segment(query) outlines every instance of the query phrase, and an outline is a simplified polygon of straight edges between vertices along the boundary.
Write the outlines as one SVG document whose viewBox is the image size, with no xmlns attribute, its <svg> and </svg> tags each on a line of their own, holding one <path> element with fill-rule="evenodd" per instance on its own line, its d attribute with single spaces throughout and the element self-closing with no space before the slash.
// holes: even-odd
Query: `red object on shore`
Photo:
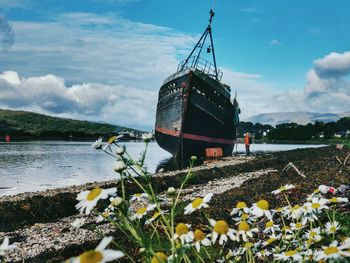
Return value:
<svg viewBox="0 0 350 263">
<path fill-rule="evenodd" d="M 212 158 L 221 157 L 223 156 L 223 152 L 222 148 L 206 148 L 205 153 L 205 157 L 208 158 Z"/>
<path fill-rule="evenodd" d="M 10 142 L 10 136 L 8 135 L 6 135 L 5 140 L 6 142 Z"/>
</svg>

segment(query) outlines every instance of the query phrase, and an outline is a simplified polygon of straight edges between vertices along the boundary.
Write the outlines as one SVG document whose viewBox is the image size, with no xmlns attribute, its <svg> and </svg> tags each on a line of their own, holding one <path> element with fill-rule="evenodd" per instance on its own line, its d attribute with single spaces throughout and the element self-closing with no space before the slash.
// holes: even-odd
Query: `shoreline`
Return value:
<svg viewBox="0 0 350 263">
<path fill-rule="evenodd" d="M 216 218 L 227 215 L 227 211 L 238 201 L 245 201 L 250 204 L 262 198 L 268 200 L 274 208 L 278 205 L 271 196 L 271 191 L 279 188 L 282 184 L 291 183 L 296 185 L 296 190 L 291 198 L 291 202 L 299 201 L 321 184 L 331 185 L 335 187 L 350 181 L 350 164 L 346 167 L 342 167 L 336 159 L 336 157 L 342 160 L 350 153 L 349 149 L 340 150 L 332 147 L 300 149 L 290 151 L 270 153 L 252 157 L 227 157 L 217 162 L 210 162 L 195 168 L 195 176 L 185 190 L 187 196 L 182 200 L 188 200 L 198 195 L 202 195 L 213 189 L 220 189 L 214 195 L 210 204 L 209 214 Z M 37 193 L 26 193 L 13 196 L 0 197 L 0 238 L 5 235 L 9 236 L 11 241 L 19 242 L 22 252 L 10 254 L 5 257 L 5 262 L 19 262 L 23 259 L 27 262 L 60 262 L 66 258 L 76 255 L 98 243 L 100 237 L 94 236 L 91 229 L 96 225 L 90 217 L 90 223 L 78 230 L 71 229 L 70 224 L 78 216 L 74 206 L 76 202 L 75 198 L 78 192 L 98 186 L 105 188 L 117 186 L 115 182 L 110 181 L 56 189 Z M 169 186 L 178 187 L 186 171 L 176 171 L 157 174 L 153 177 L 159 192 L 164 192 Z M 304 178 L 291 169 L 282 173 L 283 168 L 292 161 L 298 169 L 308 177 Z M 98 226 L 121 239 L 121 233 L 117 230 L 108 228 L 105 223 Z M 128 194 L 138 193 L 138 188 L 131 183 L 127 183 Z M 34 240 L 47 239 L 43 247 Z M 70 243 L 73 236 L 79 236 L 76 242 Z M 54 245 L 54 241 L 59 236 L 61 241 Z M 103 208 L 103 201 L 98 206 Z M 222 185 L 229 186 L 224 189 Z"/>
</svg>

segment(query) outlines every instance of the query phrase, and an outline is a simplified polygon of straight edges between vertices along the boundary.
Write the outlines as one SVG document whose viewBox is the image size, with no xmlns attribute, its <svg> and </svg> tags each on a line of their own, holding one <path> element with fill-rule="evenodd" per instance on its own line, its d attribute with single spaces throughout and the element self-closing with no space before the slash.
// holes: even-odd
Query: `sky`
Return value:
<svg viewBox="0 0 350 263">
<path fill-rule="evenodd" d="M 55 116 L 105 122 L 131 127 L 151 130 L 154 125 L 158 91 L 165 78 L 176 71 L 178 63 L 185 59 L 207 26 L 210 8 L 214 8 L 215 14 L 212 26 L 217 65 L 224 72 L 223 81 L 232 87 L 232 96 L 237 91 L 243 119 L 262 113 L 300 111 L 341 113 L 350 111 L 350 16 L 346 15 L 350 7 L 350 0 L 338 0 L 192 0 L 165 1 L 157 0 L 11 0 L 0 0 L 0 108 L 19 110 L 28 110 Z"/>
</svg>

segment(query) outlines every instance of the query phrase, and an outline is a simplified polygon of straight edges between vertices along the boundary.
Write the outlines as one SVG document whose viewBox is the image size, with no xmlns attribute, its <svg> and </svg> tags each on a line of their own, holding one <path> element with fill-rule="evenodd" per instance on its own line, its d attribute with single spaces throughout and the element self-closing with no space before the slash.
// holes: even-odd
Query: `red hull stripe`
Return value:
<svg viewBox="0 0 350 263">
<path fill-rule="evenodd" d="M 223 139 L 217 138 L 209 137 L 198 135 L 191 134 L 187 133 L 183 133 L 182 136 L 184 138 L 193 140 L 210 142 L 214 143 L 227 144 L 234 144 L 234 140 Z M 180 137 L 180 133 L 179 131 L 164 129 L 165 128 L 156 127 L 156 131 L 169 135 L 177 137 Z"/>
<path fill-rule="evenodd" d="M 158 127 L 156 127 L 156 131 L 169 135 L 177 137 L 181 136 L 180 135 L 180 131 L 170 130 Z"/>
</svg>

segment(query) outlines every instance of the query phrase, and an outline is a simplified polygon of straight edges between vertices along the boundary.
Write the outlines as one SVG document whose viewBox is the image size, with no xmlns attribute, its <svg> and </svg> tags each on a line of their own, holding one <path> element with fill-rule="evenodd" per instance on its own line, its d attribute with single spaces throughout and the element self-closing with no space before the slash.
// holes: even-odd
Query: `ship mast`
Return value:
<svg viewBox="0 0 350 263">
<path fill-rule="evenodd" d="M 201 53 L 207 37 L 209 34 L 210 40 L 210 45 L 207 49 L 207 53 L 212 53 L 213 60 L 215 69 L 215 79 L 219 81 L 218 71 L 216 63 L 216 59 L 215 54 L 213 39 L 211 26 L 212 20 L 215 14 L 213 10 L 211 9 L 209 13 L 210 14 L 209 23 L 206 29 L 197 43 L 183 64 L 181 68 L 182 71 L 186 66 L 187 66 L 188 62 L 196 50 L 198 49 L 198 53 L 195 58 L 194 66 L 196 66 L 200 57 Z"/>
</svg>

